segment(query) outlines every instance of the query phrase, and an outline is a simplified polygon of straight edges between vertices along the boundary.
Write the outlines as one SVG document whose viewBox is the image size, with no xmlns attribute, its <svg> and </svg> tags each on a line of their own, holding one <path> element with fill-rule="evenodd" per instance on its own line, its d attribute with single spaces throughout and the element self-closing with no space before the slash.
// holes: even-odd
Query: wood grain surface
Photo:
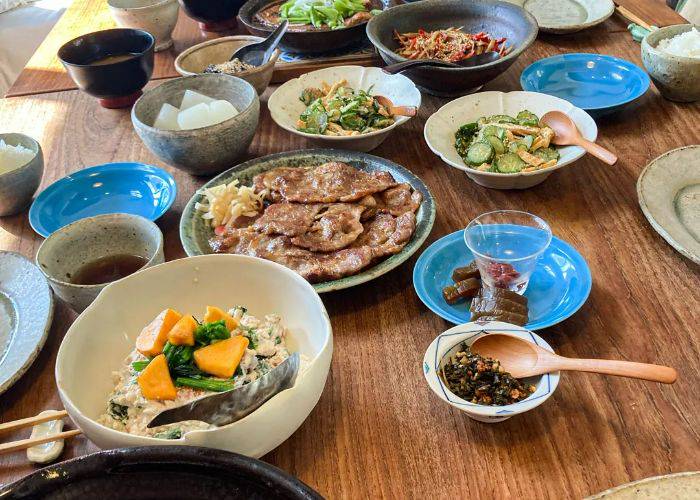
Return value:
<svg viewBox="0 0 700 500">
<path fill-rule="evenodd" d="M 423 122 L 447 100 L 425 96 L 420 112 L 372 153 L 398 162 L 422 178 L 431 190 L 438 205 L 436 224 L 426 244 L 463 227 L 479 213 L 500 208 L 531 211 L 549 222 L 555 235 L 571 243 L 588 260 L 593 278 L 593 291 L 582 309 L 563 323 L 540 332 L 561 356 L 596 357 L 666 364 L 678 369 L 679 380 L 672 386 L 583 373 L 565 373 L 554 396 L 539 408 L 499 424 L 479 424 L 440 400 L 428 388 L 421 371 L 423 353 L 434 337 L 451 326 L 425 308 L 413 291 L 411 273 L 417 255 L 389 274 L 360 286 L 322 296 L 334 328 L 335 349 L 330 375 L 318 405 L 296 434 L 263 459 L 299 477 L 328 498 L 579 498 L 631 480 L 700 468 L 700 344 L 698 340 L 700 269 L 674 251 L 650 226 L 638 206 L 635 183 L 640 171 L 651 159 L 673 148 L 700 142 L 697 126 L 699 106 L 666 102 L 653 87 L 634 107 L 598 121 L 600 143 L 618 154 L 621 161 L 611 168 L 589 157 L 558 171 L 539 186 L 525 191 L 497 191 L 480 187 L 431 153 L 423 140 Z M 184 257 L 178 236 L 178 221 L 186 201 L 206 179 L 194 178 L 166 166 L 149 153 L 133 131 L 127 110 L 106 110 L 77 90 L 6 99 L 0 102 L 0 132 L 24 132 L 41 141 L 47 163 L 42 187 L 82 167 L 113 161 L 142 161 L 164 167 L 175 175 L 180 190 L 174 207 L 158 223 L 165 235 L 167 260 Z M 53 373 L 57 349 L 75 314 L 59 302 L 48 341 L 36 362 L 14 387 L 0 397 L 0 422 L 38 414 L 43 409 L 61 409 Z M 485 90 L 517 90 L 521 69 L 537 59 L 559 53 L 585 51 L 614 54 L 640 64 L 639 46 L 630 39 L 623 22 L 615 17 L 599 27 L 567 37 L 543 36 L 504 74 L 486 86 Z M 308 142 L 274 125 L 265 106 L 248 158 L 310 146 Z M 0 220 L 0 249 L 16 251 L 32 259 L 42 239 L 31 230 L 25 213 Z M 9 482 L 35 470 L 22 452 L 0 457 L 0 482 Z M 83 436 L 68 441 L 63 459 L 97 450 Z M 26 438 L 26 430 L 3 438 Z"/>
<path fill-rule="evenodd" d="M 56 55 L 59 48 L 68 41 L 78 36 L 95 31 L 117 27 L 109 12 L 106 0 L 74 0 L 38 49 L 7 93 L 8 97 L 73 89 L 78 88 L 67 74 Z M 173 33 L 174 45 L 167 50 L 156 53 L 152 80 L 179 76 L 174 67 L 174 60 L 181 52 L 195 44 L 222 35 L 213 33 L 202 32 L 195 21 L 187 16 L 181 9 L 178 22 Z M 646 21 L 653 25 L 662 26 L 687 22 L 683 18 L 665 5 L 663 0 L 618 0 L 618 4 L 623 5 Z M 285 69 L 278 64 L 274 80 L 279 82 L 298 76 L 301 72 L 293 68 Z M 243 25 L 239 23 L 239 26 L 223 35 L 240 34 L 248 34 Z M 615 29 L 625 29 L 619 22 Z M 389 0 L 391 4 L 401 0 Z M 609 27 L 614 25 L 608 22 Z"/>
</svg>

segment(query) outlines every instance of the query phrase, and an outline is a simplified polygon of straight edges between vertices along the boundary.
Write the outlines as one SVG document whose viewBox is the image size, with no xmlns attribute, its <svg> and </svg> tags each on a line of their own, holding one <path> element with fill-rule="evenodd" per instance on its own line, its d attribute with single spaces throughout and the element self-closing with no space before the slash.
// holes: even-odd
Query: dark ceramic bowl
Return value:
<svg viewBox="0 0 700 500">
<path fill-rule="evenodd" d="M 367 23 L 365 22 L 354 26 L 335 30 L 327 29 L 322 29 L 311 31 L 287 31 L 280 42 L 281 49 L 288 52 L 299 53 L 320 53 L 337 51 L 354 45 L 358 45 L 366 39 L 365 30 Z M 251 34 L 263 37 L 267 37 L 274 31 L 274 27 L 262 24 L 255 20 L 255 15 L 264 8 L 274 4 L 282 3 L 286 0 L 249 0 L 241 9 L 239 15 L 240 20 Z M 382 10 L 384 6 L 380 0 L 372 0 L 372 8 Z"/>
<path fill-rule="evenodd" d="M 514 47 L 509 54 L 493 62 L 473 67 L 461 68 L 447 68 L 427 67 L 410 70 L 404 73 L 420 88 L 430 94 L 449 97 L 467 94 L 475 91 L 504 72 L 536 38 L 538 31 L 538 26 L 534 17 L 522 8 L 510 3 L 492 0 L 471 1 L 457 0 L 427 0 L 419 2 L 401 5 L 389 9 L 371 19 L 367 26 L 367 35 L 387 64 L 391 64 L 408 60 L 394 51 L 399 47 L 394 37 L 394 29 L 400 33 L 415 32 L 421 28 L 427 31 L 461 26 L 465 32 L 476 33 L 482 31 L 486 32 L 497 38 L 506 37 L 508 45 Z"/>
<path fill-rule="evenodd" d="M 155 446 L 153 447 L 127 448 L 102 451 L 50 466 L 37 471 L 16 482 L 0 488 L 0 495 L 4 500 L 15 499 L 42 499 L 81 500 L 97 498 L 104 500 L 215 499 L 220 500 L 261 499 L 315 500 L 323 497 L 298 479 L 267 463 L 241 455 L 207 448 L 182 446 Z"/>
<path fill-rule="evenodd" d="M 230 30 L 237 25 L 236 16 L 246 0 L 178 0 L 181 6 L 188 16 L 198 21 L 201 29 L 207 31 L 217 32 Z"/>
<path fill-rule="evenodd" d="M 120 28 L 95 32 L 78 37 L 64 44 L 58 51 L 58 56 L 68 73 L 82 91 L 97 98 L 102 106 L 110 108 L 129 107 L 141 94 L 141 90 L 149 80 L 152 74 L 154 65 L 154 37 L 149 33 L 140 29 Z M 96 65 L 92 63 L 109 56 L 115 56 L 129 54 L 128 58 L 117 62 Z"/>
</svg>

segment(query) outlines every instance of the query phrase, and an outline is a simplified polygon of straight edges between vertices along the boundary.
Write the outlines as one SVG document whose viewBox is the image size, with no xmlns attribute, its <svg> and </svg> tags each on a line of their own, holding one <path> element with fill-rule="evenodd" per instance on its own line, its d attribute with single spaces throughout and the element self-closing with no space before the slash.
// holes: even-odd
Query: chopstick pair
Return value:
<svg viewBox="0 0 700 500">
<path fill-rule="evenodd" d="M 636 15 L 623 6 L 622 6 L 615 2 L 615 9 L 619 15 L 628 20 L 640 26 L 649 31 L 653 31 L 652 26 Z"/>
<path fill-rule="evenodd" d="M 36 445 L 68 438 L 81 434 L 81 430 L 75 429 L 40 438 L 31 438 L 0 444 L 0 454 L 5 454 L 29 448 Z M 0 434 L 4 434 L 20 428 L 30 427 L 44 422 L 61 419 L 69 414 L 64 410 L 34 416 L 5 423 L 0 423 Z"/>
</svg>

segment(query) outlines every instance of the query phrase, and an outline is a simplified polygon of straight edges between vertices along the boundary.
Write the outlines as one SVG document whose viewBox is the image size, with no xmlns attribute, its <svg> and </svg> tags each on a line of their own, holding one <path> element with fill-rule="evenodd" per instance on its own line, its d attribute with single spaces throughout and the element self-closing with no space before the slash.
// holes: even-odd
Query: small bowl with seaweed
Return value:
<svg viewBox="0 0 700 500">
<path fill-rule="evenodd" d="M 554 136 L 553 130 L 540 123 L 540 118 L 549 111 L 561 111 L 569 116 L 586 139 L 594 141 L 597 136 L 597 125 L 589 114 L 565 100 L 550 95 L 532 92 L 504 92 L 492 91 L 466 96 L 449 102 L 428 118 L 424 130 L 425 139 L 430 149 L 449 165 L 464 171 L 476 183 L 486 187 L 498 189 L 525 189 L 543 182 L 553 171 L 570 164 L 582 157 L 586 153 L 580 146 L 555 147 L 551 142 Z"/>
<path fill-rule="evenodd" d="M 388 75 L 379 68 L 354 66 L 340 66 L 310 72 L 287 82 L 276 90 L 269 98 L 268 105 L 273 120 L 281 127 L 295 134 L 305 137 L 320 147 L 367 152 L 377 147 L 386 139 L 393 129 L 403 124 L 416 114 L 421 102 L 420 92 L 412 81 L 401 75 Z"/>
<path fill-rule="evenodd" d="M 489 423 L 501 422 L 515 415 L 534 409 L 548 399 L 557 388 L 560 376 L 558 371 L 539 376 L 522 379 L 515 379 L 502 369 L 498 361 L 482 357 L 470 351 L 470 347 L 477 338 L 493 333 L 506 333 L 536 344 L 552 352 L 551 346 L 539 336 L 525 328 L 503 322 L 487 321 L 479 321 L 456 326 L 439 335 L 429 346 L 423 359 L 423 370 L 427 382 L 433 392 L 444 401 L 463 411 L 471 418 L 478 421 Z"/>
</svg>

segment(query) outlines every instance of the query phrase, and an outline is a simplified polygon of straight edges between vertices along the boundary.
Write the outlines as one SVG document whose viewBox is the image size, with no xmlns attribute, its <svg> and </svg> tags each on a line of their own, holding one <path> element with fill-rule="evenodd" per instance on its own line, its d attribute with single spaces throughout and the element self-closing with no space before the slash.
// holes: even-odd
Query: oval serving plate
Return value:
<svg viewBox="0 0 700 500">
<path fill-rule="evenodd" d="M 166 171 L 157 167 L 136 162 L 125 163 L 110 163 L 79 170 L 51 184 L 38 195 L 29 210 L 29 220 L 32 227 L 41 236 L 46 237 L 63 226 L 81 219 L 98 215 L 113 213 L 124 213 L 142 216 L 154 222 L 170 208 L 176 197 L 177 189 L 174 178 Z"/>
<path fill-rule="evenodd" d="M 39 269 L 22 255 L 12 252 L 0 251 L 0 394 L 7 390 L 24 374 L 34 361 L 44 345 L 52 322 L 54 305 L 52 293 L 45 278 Z"/>
<path fill-rule="evenodd" d="M 584 53 L 559 54 L 558 55 L 538 60 L 524 69 L 520 78 L 521 87 L 526 91 L 538 92 L 555 96 L 566 100 L 597 118 L 620 110 L 621 108 L 644 95 L 650 86 L 650 79 L 646 72 L 637 66 L 626 60 L 607 55 Z"/>
<path fill-rule="evenodd" d="M 402 166 L 382 158 L 364 153 L 327 149 L 293 151 L 274 154 L 250 160 L 222 173 L 205 184 L 202 188 L 211 187 L 237 179 L 241 185 L 251 185 L 253 177 L 263 172 L 284 166 L 293 166 L 300 167 L 317 165 L 331 161 L 344 162 L 367 172 L 378 171 L 387 171 L 400 183 L 408 183 L 423 195 L 423 201 L 416 215 L 416 229 L 414 235 L 402 251 L 357 274 L 336 280 L 314 284 L 315 291 L 322 293 L 352 287 L 379 277 L 403 263 L 421 246 L 431 231 L 435 218 L 436 208 L 434 200 L 426 185 L 416 176 Z M 187 256 L 201 255 L 213 253 L 207 241 L 213 234 L 213 230 L 196 211 L 195 203 L 203 197 L 196 193 L 185 206 L 180 222 L 180 239 Z"/>
<path fill-rule="evenodd" d="M 585 260 L 572 246 L 560 239 L 553 236 L 551 243 L 538 262 L 525 294 L 528 299 L 529 316 L 530 320 L 524 327 L 530 330 L 539 330 L 559 323 L 574 314 L 587 301 L 592 285 L 592 280 L 589 268 Z M 464 301 L 454 305 L 447 304 L 442 297 L 442 288 L 452 283 L 451 274 L 456 267 L 465 266 L 473 260 L 473 255 L 464 242 L 462 229 L 436 241 L 425 250 L 417 260 L 413 273 L 414 287 L 418 296 L 427 307 L 442 318 L 456 324 L 466 323 L 470 321 L 469 301 Z"/>
<path fill-rule="evenodd" d="M 640 207 L 654 229 L 674 248 L 683 255 L 697 264 L 700 264 L 700 144 L 675 149 L 661 155 L 650 162 L 641 173 L 637 182 L 637 189 Z"/>
<path fill-rule="evenodd" d="M 565 34 L 572 33 L 598 25 L 610 17 L 614 12 L 615 6 L 612 0 L 508 0 L 521 6 L 537 19 L 540 31 L 555 34 Z"/>
</svg>

